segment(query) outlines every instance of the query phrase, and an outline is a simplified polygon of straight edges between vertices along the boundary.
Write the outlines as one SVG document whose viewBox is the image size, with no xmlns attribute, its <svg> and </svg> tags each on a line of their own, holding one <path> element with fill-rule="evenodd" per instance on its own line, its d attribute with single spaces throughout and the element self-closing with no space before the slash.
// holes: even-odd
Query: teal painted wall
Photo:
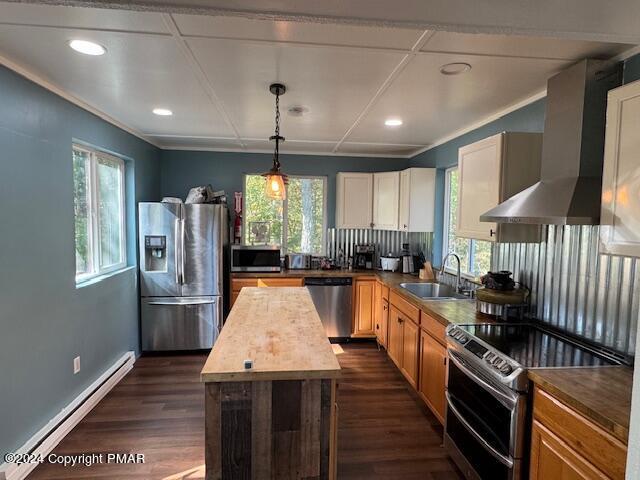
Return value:
<svg viewBox="0 0 640 480">
<path fill-rule="evenodd" d="M 233 192 L 243 190 L 243 174 L 263 173 L 271 167 L 273 155 L 267 154 L 233 153 L 194 151 L 161 151 L 161 191 L 164 196 L 176 196 L 184 199 L 192 186 L 210 184 L 217 190 L 226 190 L 231 207 L 233 204 Z M 336 173 L 342 171 L 372 172 L 379 171 L 400 170 L 408 167 L 409 159 L 392 158 L 324 156 L 298 155 L 281 155 L 282 171 L 292 175 L 323 175 L 328 177 L 327 190 L 327 205 L 328 227 L 335 226 L 335 187 Z"/>
<path fill-rule="evenodd" d="M 130 265 L 136 265 L 135 202 L 159 199 L 160 174 L 157 163 L 158 149 L 107 123 L 5 68 L 0 66 L 0 280 L 0 433 L 0 452 L 10 452 L 20 446 L 92 382 L 126 351 L 139 349 L 137 277 L 135 267 L 91 285 L 75 289 L 73 190 L 71 151 L 72 139 L 78 139 L 129 157 L 126 183 L 128 230 L 128 258 Z M 72 363 L 76 355 L 81 355 L 81 373 L 73 376 Z"/>
</svg>

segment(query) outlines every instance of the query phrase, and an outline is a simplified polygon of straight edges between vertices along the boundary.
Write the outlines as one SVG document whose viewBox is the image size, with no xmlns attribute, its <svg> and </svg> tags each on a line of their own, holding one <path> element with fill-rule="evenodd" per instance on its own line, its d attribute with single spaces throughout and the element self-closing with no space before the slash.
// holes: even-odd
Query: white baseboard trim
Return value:
<svg viewBox="0 0 640 480">
<path fill-rule="evenodd" d="M 87 388 L 67 405 L 40 430 L 15 452 L 11 453 L 41 455 L 46 457 L 64 438 L 100 401 L 132 368 L 136 359 L 133 351 L 129 351 L 121 357 Z M 20 465 L 4 463 L 0 465 L 0 480 L 23 480 L 36 467 L 37 463 Z"/>
</svg>

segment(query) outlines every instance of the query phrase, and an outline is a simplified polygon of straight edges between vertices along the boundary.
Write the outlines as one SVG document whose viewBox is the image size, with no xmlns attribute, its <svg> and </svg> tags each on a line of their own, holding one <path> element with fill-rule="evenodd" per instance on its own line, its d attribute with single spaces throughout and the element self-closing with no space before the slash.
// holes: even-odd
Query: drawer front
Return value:
<svg viewBox="0 0 640 480">
<path fill-rule="evenodd" d="M 427 314 L 421 310 L 420 314 L 421 320 L 420 324 L 422 329 L 431 335 L 437 341 L 444 346 L 446 346 L 446 342 L 445 331 L 446 327 L 440 322 Z"/>
<path fill-rule="evenodd" d="M 231 283 L 231 288 L 233 292 L 239 292 L 242 288 L 247 287 L 258 287 L 258 278 L 232 278 Z"/>
<path fill-rule="evenodd" d="M 613 479 L 620 480 L 624 479 L 627 451 L 626 446 L 614 437 L 554 397 L 536 386 L 534 394 L 534 419 L 543 424 L 576 452 L 586 458 L 595 466 Z"/>
<path fill-rule="evenodd" d="M 259 278 L 257 286 L 260 287 L 302 287 L 304 284 L 304 278 L 301 277 L 297 278 L 293 277 L 289 278 L 272 278 L 267 277 L 263 278 Z"/>
<path fill-rule="evenodd" d="M 420 321 L 420 310 L 416 307 L 404 299 L 399 295 L 393 291 L 391 291 L 389 297 L 389 302 L 393 305 L 405 315 L 419 325 Z"/>
</svg>

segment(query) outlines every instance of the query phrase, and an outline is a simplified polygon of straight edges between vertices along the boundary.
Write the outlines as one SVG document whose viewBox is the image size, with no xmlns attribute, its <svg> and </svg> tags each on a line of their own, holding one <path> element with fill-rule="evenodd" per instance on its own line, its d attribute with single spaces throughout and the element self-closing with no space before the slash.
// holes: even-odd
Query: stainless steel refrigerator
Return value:
<svg viewBox="0 0 640 480">
<path fill-rule="evenodd" d="M 225 267 L 229 234 L 227 209 L 225 205 L 201 204 L 139 203 L 139 230 L 142 351 L 190 350 L 211 348 L 218 336 L 223 320 L 225 273 L 229 270 Z"/>
</svg>

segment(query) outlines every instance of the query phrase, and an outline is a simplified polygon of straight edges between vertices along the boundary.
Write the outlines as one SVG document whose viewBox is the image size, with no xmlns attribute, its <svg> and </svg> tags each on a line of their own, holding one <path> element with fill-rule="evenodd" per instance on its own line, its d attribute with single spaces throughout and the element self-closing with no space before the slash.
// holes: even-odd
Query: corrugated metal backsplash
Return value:
<svg viewBox="0 0 640 480">
<path fill-rule="evenodd" d="M 532 289 L 531 314 L 538 319 L 564 330 L 626 354 L 633 354 L 635 350 L 636 329 L 640 310 L 640 274 L 638 260 L 634 258 L 604 255 L 598 254 L 599 226 L 548 226 L 544 242 L 539 244 L 496 244 L 493 248 L 492 270 L 511 270 L 514 274 L 514 278 Z"/>
<path fill-rule="evenodd" d="M 327 231 L 327 256 L 334 259 L 338 258 L 338 253 L 341 248 L 347 258 L 354 254 L 354 246 L 357 244 L 365 244 L 372 243 L 376 245 L 376 265 L 380 255 L 385 255 L 390 252 L 397 255 L 401 252 L 403 243 L 409 243 L 412 253 L 416 254 L 421 251 L 425 254 L 428 261 L 431 256 L 433 233 L 413 233 L 365 229 L 345 229 L 329 228 Z"/>
</svg>

